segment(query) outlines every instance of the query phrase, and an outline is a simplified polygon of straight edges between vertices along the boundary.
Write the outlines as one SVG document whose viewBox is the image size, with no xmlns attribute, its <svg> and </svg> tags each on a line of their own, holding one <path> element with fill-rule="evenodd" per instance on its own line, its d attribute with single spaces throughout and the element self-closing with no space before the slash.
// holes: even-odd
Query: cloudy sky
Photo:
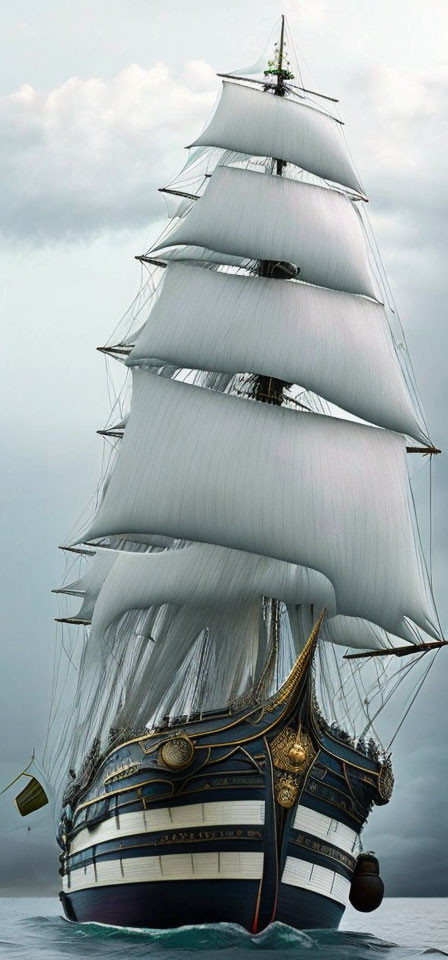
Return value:
<svg viewBox="0 0 448 960">
<path fill-rule="evenodd" d="M 201 0 L 163 4 L 148 0 L 80 0 L 75 4 L 18 0 L 3 9 L 0 72 L 0 254 L 2 315 L 3 469 L 1 473 L 2 535 L 2 643 L 0 715 L 0 781 L 6 783 L 44 741 L 50 695 L 55 607 L 49 590 L 60 581 L 63 560 L 57 550 L 93 493 L 101 465 L 101 441 L 94 432 L 104 424 L 109 411 L 102 358 L 94 348 L 105 341 L 139 288 L 140 268 L 133 258 L 156 236 L 166 209 L 157 189 L 184 165 L 184 146 L 200 131 L 215 102 L 219 84 L 214 72 L 234 69 L 257 60 L 280 13 L 286 12 L 306 83 L 339 97 L 350 147 L 370 198 L 369 212 L 406 333 L 434 442 L 448 450 L 446 419 L 447 185 L 446 165 L 448 84 L 446 0 L 319 0 L 228 0 L 222 4 Z M 443 650 L 395 746 L 398 786 L 390 807 L 377 811 L 366 838 L 381 858 L 388 894 L 448 895 L 446 693 L 448 662 Z M 29 831 L 21 824 L 8 796 L 0 799 L 2 846 L 0 891 L 16 891 L 57 889 L 49 818 L 39 813 Z M 434 464 L 434 583 L 443 625 L 448 625 L 445 578 L 448 567 L 447 468 L 441 457 Z M 422 467 L 415 485 L 427 543 L 428 467 Z"/>
</svg>

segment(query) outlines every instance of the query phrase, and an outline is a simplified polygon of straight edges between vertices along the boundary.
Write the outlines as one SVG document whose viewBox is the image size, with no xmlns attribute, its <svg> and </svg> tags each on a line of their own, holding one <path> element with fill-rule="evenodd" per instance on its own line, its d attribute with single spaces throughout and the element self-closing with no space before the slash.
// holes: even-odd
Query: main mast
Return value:
<svg viewBox="0 0 448 960">
<path fill-rule="evenodd" d="M 272 598 L 267 598 L 265 611 L 268 642 L 265 664 L 256 688 L 256 698 L 263 695 L 274 674 L 278 656 L 280 640 L 281 612 L 281 604 L 279 600 Z M 284 389 L 289 386 L 286 381 L 257 374 L 253 379 L 252 394 L 256 400 L 274 405 L 281 406 L 284 399 Z M 284 97 L 285 93 L 284 81 L 286 76 L 283 66 L 285 51 L 285 17 L 282 13 L 281 19 L 280 36 L 273 61 L 269 61 L 269 66 L 265 72 L 265 76 L 276 74 L 275 96 Z M 296 274 L 295 268 L 290 264 L 283 264 L 260 260 L 258 273 L 260 277 L 269 277 L 279 279 L 287 279 Z M 271 158 L 277 176 L 281 177 L 286 162 L 281 158 Z M 268 91 L 267 86 L 264 93 L 271 95 Z"/>
</svg>

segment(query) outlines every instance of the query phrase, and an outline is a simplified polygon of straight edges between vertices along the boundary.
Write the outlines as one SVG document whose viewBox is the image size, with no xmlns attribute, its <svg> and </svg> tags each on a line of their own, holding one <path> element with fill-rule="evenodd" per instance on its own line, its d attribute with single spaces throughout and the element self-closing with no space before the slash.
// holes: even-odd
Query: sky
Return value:
<svg viewBox="0 0 448 960">
<path fill-rule="evenodd" d="M 184 148 L 201 130 L 214 105 L 219 88 L 216 71 L 234 70 L 258 59 L 281 12 L 286 13 L 306 85 L 339 97 L 350 148 L 370 199 L 369 214 L 405 331 L 434 444 L 447 450 L 446 403 L 447 204 L 448 198 L 446 166 L 448 83 L 446 52 L 448 10 L 445 0 L 375 0 L 226 0 L 225 5 L 197 0 L 162 4 L 149 0 L 80 0 L 76 2 L 18 0 L 1 11 L 2 56 L 0 60 L 0 290 L 2 323 L 1 382 L 4 422 L 0 500 L 2 508 L 2 654 L 0 678 L 0 787 L 24 767 L 33 747 L 43 748 L 50 700 L 56 609 L 50 590 L 60 582 L 64 564 L 57 545 L 65 540 L 95 489 L 101 465 L 102 442 L 95 432 L 105 424 L 109 411 L 103 360 L 95 348 L 106 340 L 138 290 L 141 269 L 134 259 L 158 233 L 166 208 L 157 188 L 170 180 L 185 162 Z M 393 748 L 397 786 L 390 806 L 374 811 L 364 844 L 378 852 L 388 895 L 448 895 L 447 813 L 448 741 L 445 709 L 448 655 L 442 650 Z M 2 848 L 0 894 L 57 891 L 57 856 L 50 817 L 43 811 L 23 825 L 8 794 L 0 798 Z M 433 576 L 442 625 L 448 626 L 448 600 L 445 584 L 448 561 L 448 469 L 443 455 L 433 462 Z M 428 463 L 412 463 L 425 546 L 428 542 Z"/>
</svg>

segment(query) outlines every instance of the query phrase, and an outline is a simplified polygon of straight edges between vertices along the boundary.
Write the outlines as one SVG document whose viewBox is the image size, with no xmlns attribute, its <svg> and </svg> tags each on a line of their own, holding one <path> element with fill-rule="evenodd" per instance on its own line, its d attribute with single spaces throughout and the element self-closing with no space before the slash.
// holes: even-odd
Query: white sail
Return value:
<svg viewBox="0 0 448 960">
<path fill-rule="evenodd" d="M 324 576 L 316 571 L 267 557 L 208 544 L 195 544 L 187 545 L 183 550 L 168 551 L 162 554 L 120 554 L 107 577 L 98 596 L 92 620 L 91 641 L 101 641 L 111 624 L 130 610 L 144 610 L 150 607 L 165 604 L 188 608 L 204 608 L 204 626 L 209 625 L 212 610 L 214 622 L 222 623 L 221 631 L 226 635 L 222 642 L 227 643 L 229 610 L 251 604 L 255 599 L 268 596 L 281 600 L 289 606 L 310 605 L 320 611 L 325 608 L 326 616 L 321 632 L 322 639 L 341 645 L 364 649 L 380 649 L 395 645 L 385 630 L 366 620 L 336 614 L 336 599 L 332 585 Z M 412 638 L 403 623 L 402 639 L 394 638 L 399 643 Z M 172 645 L 172 633 L 166 640 Z"/>
<path fill-rule="evenodd" d="M 132 722 L 133 716 L 145 710 L 145 723 L 156 711 L 159 716 L 169 712 L 179 688 L 184 684 L 185 676 L 183 672 L 184 662 L 189 655 L 200 633 L 205 629 L 209 632 L 215 655 L 214 671 L 205 678 L 205 695 L 200 708 L 204 710 L 226 705 L 231 693 L 238 695 L 243 689 L 254 670 L 258 655 L 260 638 L 260 602 L 251 602 L 243 605 L 229 606 L 224 611 L 198 607 L 169 608 L 174 611 L 169 621 L 169 628 L 157 632 L 150 657 L 144 661 L 144 668 L 129 687 L 128 702 L 126 706 L 127 718 Z"/>
<path fill-rule="evenodd" d="M 336 613 L 336 602 L 333 587 L 326 577 L 316 571 L 267 557 L 209 544 L 196 543 L 179 550 L 172 550 L 159 554 L 121 554 L 106 580 L 97 601 L 92 622 L 92 633 L 101 636 L 115 619 L 131 609 L 143 609 L 166 603 L 189 606 L 219 607 L 244 603 L 266 595 L 292 604 L 315 603 L 321 610 L 324 606 L 330 615 Z"/>
<path fill-rule="evenodd" d="M 381 305 L 365 298 L 297 282 L 242 276 L 202 269 L 184 264 L 170 264 L 166 270 L 160 295 L 126 362 L 130 366 L 142 363 L 148 358 L 159 357 L 183 367 L 232 373 L 252 372 L 299 384 L 367 421 L 401 432 L 428 443 L 427 429 L 409 393 L 397 356 L 384 309 Z"/>
<path fill-rule="evenodd" d="M 403 647 L 403 640 L 412 643 L 416 643 L 416 632 L 409 629 L 404 618 L 401 623 L 399 635 L 392 635 L 376 624 L 361 618 L 338 615 L 331 618 L 325 618 L 320 633 L 320 638 L 337 645 L 363 649 L 382 649 L 399 646 Z"/>
<path fill-rule="evenodd" d="M 56 593 L 69 594 L 83 597 L 82 604 L 78 612 L 72 618 L 78 620 L 91 620 L 96 601 L 102 587 L 118 556 L 117 552 L 100 550 L 96 553 L 84 575 L 76 581 L 52 591 Z"/>
<path fill-rule="evenodd" d="M 198 246 L 229 255 L 255 259 L 288 261 L 300 267 L 300 279 L 323 286 L 377 298 L 378 293 L 369 266 L 367 248 L 359 216 L 352 201 L 342 194 L 330 189 L 275 176 L 220 165 L 215 171 L 203 196 L 197 201 L 189 214 L 151 251 L 155 257 L 165 247 L 182 244 Z"/>
<path fill-rule="evenodd" d="M 280 97 L 239 84 L 225 81 L 220 102 L 208 126 L 192 145 L 224 148 L 252 156 L 274 157 L 294 164 L 320 177 L 340 184 L 361 193 L 362 187 L 354 169 L 344 142 L 341 126 L 339 122 L 316 108 L 302 104 L 287 97 Z"/>
<path fill-rule="evenodd" d="M 438 637 L 436 614 L 412 524 L 404 438 L 394 433 L 319 415 L 301 413 L 203 389 L 188 384 L 156 377 L 139 368 L 134 370 L 133 405 L 117 462 L 99 512 L 82 540 L 136 530 L 226 546 L 310 567 L 323 573 L 334 586 L 338 613 L 368 619 L 399 635 L 403 616 Z"/>
</svg>

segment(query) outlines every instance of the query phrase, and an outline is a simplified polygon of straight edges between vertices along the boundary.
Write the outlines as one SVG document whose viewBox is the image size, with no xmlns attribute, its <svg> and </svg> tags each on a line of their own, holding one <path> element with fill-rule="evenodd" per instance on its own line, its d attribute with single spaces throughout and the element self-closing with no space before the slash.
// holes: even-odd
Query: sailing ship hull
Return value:
<svg viewBox="0 0 448 960">
<path fill-rule="evenodd" d="M 387 802 L 391 774 L 386 767 L 318 725 L 311 709 L 306 709 L 306 725 L 303 707 L 290 711 L 281 706 L 257 709 L 248 715 L 179 726 L 122 744 L 106 758 L 69 824 L 61 820 L 63 890 L 60 896 L 68 919 L 138 927 L 168 928 L 197 923 L 234 922 L 256 933 L 275 920 L 299 929 L 337 927 L 344 912 L 360 846 L 359 835 L 373 802 Z"/>
</svg>

